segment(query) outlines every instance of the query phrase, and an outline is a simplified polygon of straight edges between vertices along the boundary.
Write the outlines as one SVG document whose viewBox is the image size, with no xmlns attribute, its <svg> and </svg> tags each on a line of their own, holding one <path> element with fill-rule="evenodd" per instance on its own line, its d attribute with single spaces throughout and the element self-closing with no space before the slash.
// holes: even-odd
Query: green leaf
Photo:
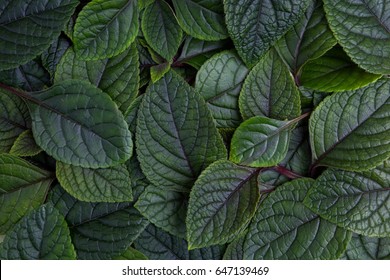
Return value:
<svg viewBox="0 0 390 280">
<path fill-rule="evenodd" d="M 57 161 L 56 168 L 56 175 L 59 182 L 64 189 L 70 194 L 79 200 L 90 202 L 120 202 L 131 201 L 133 200 L 130 177 L 129 173 L 125 165 L 120 165 L 108 168 L 96 169 L 92 169 L 79 167 L 67 164 Z"/>
<path fill-rule="evenodd" d="M 312 1 L 308 0 L 290 0 L 286 1 L 272 0 L 225 0 L 224 3 L 227 28 L 239 54 L 243 60 L 250 68 L 254 66 L 265 52 L 269 50 L 271 46 L 275 44 L 277 40 L 285 34 L 293 25 L 297 23 L 308 5 Z"/>
<path fill-rule="evenodd" d="M 141 164 L 142 170 L 153 185 L 188 192 L 201 171 L 213 162 L 226 157 L 226 149 L 221 138 L 216 129 L 211 115 L 202 97 L 174 72 L 170 71 L 162 79 L 149 87 L 144 97 L 138 113 L 138 121 L 136 137 L 138 158 Z"/>
<path fill-rule="evenodd" d="M 152 83 L 155 83 L 161 79 L 171 68 L 171 64 L 169 62 L 165 62 L 151 67 L 150 70 L 150 74 Z"/>
<path fill-rule="evenodd" d="M 70 43 L 68 39 L 64 36 L 60 36 L 58 39 L 53 42 L 50 46 L 41 56 L 43 65 L 49 73 L 52 81 L 54 80 L 54 77 L 56 72 L 57 66 L 59 63 L 61 59 L 66 52 L 70 46 Z"/>
<path fill-rule="evenodd" d="M 390 57 L 390 10 L 389 2 L 385 0 L 356 1 L 344 0 L 324 0 L 324 5 L 330 27 L 339 43 L 354 62 L 367 71 L 378 74 L 390 74 L 390 62 L 388 58 Z"/>
<path fill-rule="evenodd" d="M 242 260 L 243 258 L 243 253 L 244 255 L 243 248 L 245 239 L 244 237 L 246 236 L 242 236 L 236 239 L 227 246 L 224 256 L 223 255 L 223 260 Z"/>
<path fill-rule="evenodd" d="M 118 55 L 130 47 L 138 33 L 139 21 L 138 23 L 139 14 L 137 1 L 133 0 L 91 0 L 83 9 L 78 16 L 75 24 L 73 38 L 77 56 L 85 60 L 92 60 L 108 58 Z"/>
<path fill-rule="evenodd" d="M 108 94 L 111 98 L 118 106 L 123 113 L 126 112 L 132 101 L 134 100 L 138 93 L 139 81 L 139 70 L 138 53 L 136 45 L 132 44 L 129 48 L 119 55 L 108 59 L 89 61 L 85 61 L 78 59 L 73 49 L 68 49 L 57 67 L 57 70 L 55 76 L 55 83 L 59 83 L 64 80 L 75 79 L 88 81 Z"/>
<path fill-rule="evenodd" d="M 275 50 L 272 49 L 264 55 L 259 62 L 250 72 L 243 86 L 240 94 L 239 103 L 241 113 L 244 119 L 247 119 L 256 116 L 263 116 L 280 120 L 291 119 L 300 115 L 300 95 L 292 76 L 284 63 Z"/>
<path fill-rule="evenodd" d="M 303 65 L 310 60 L 315 59 L 321 56 L 335 45 L 336 41 L 328 25 L 323 7 L 322 1 L 318 0 L 314 0 L 309 6 L 298 22 L 276 43 L 275 47 L 279 54 L 289 67 L 290 71 L 296 76 Z"/>
<path fill-rule="evenodd" d="M 314 181 L 310 179 L 298 179 L 279 187 L 266 198 L 259 208 L 250 226 L 244 242 L 244 259 L 338 259 L 345 250 L 351 238 L 351 233 L 323 219 L 304 206 L 303 201 L 307 192 Z"/>
<path fill-rule="evenodd" d="M 367 236 L 386 237 L 390 237 L 390 168 L 381 166 L 375 169 L 361 173 L 330 169 L 324 172 L 316 181 L 313 187 L 308 194 L 304 202 L 306 206 L 327 220 L 351 231 Z"/>
<path fill-rule="evenodd" d="M 300 83 L 304 86 L 311 89 L 327 92 L 333 92 L 358 89 L 378 80 L 382 76 L 377 74 L 371 74 L 360 68 L 354 63 L 351 60 L 340 47 L 336 46 L 321 57 L 308 62 L 307 64 L 303 66 L 300 78 Z"/>
<path fill-rule="evenodd" d="M 171 61 L 177 52 L 181 42 L 182 36 L 182 30 L 176 21 L 174 13 L 168 4 L 164 1 L 156 1 L 148 6 L 142 14 L 142 31 L 145 38 L 149 45 L 160 55 L 168 61 Z"/>
<path fill-rule="evenodd" d="M 8 153 L 21 133 L 29 129 L 31 122 L 28 109 L 24 101 L 10 92 L 0 88 L 0 153 Z"/>
<path fill-rule="evenodd" d="M 71 230 L 72 240 L 76 250 L 78 259 L 98 259 L 107 260 L 118 256 L 125 252 L 133 242 L 145 228 L 148 223 L 130 203 L 92 203 L 82 202 L 75 199 L 58 186 L 56 186 L 51 193 L 50 200 L 55 206 L 66 218 Z"/>
<path fill-rule="evenodd" d="M 186 223 L 189 248 L 191 249 L 209 246 L 216 244 L 223 244 L 237 235 L 250 220 L 255 213 L 260 196 L 257 180 L 259 169 L 252 169 L 236 165 L 226 160 L 221 160 L 212 164 L 205 170 L 197 180 L 191 192 L 190 197 Z"/>
<path fill-rule="evenodd" d="M 5 233 L 10 229 L 25 215 L 33 209 L 43 204 L 50 186 L 54 178 L 51 173 L 37 167 L 26 161 L 15 156 L 4 154 L 0 154 L 0 233 Z"/>
<path fill-rule="evenodd" d="M 32 131 L 30 130 L 25 130 L 27 131 L 22 132 L 15 141 L 9 153 L 16 156 L 25 157 L 30 156 L 34 156 L 40 153 L 42 150 L 36 143 L 33 137 Z"/>
<path fill-rule="evenodd" d="M 389 136 L 390 130 L 390 83 L 387 79 L 382 79 L 362 89 L 337 93 L 326 98 L 316 109 L 312 114 L 310 120 L 310 140 L 314 161 L 313 166 L 325 165 L 353 171 L 357 171 L 369 169 L 378 165 L 390 156 L 390 140 Z"/>
<path fill-rule="evenodd" d="M 101 168 L 119 164 L 129 159 L 132 153 L 132 143 L 131 136 L 123 117 L 116 106 L 105 93 L 84 81 L 69 80 L 58 84 L 47 90 L 29 96 L 30 103 L 31 117 L 33 121 L 32 128 L 35 140 L 42 149 L 57 160 L 77 166 L 89 168 Z"/>
<path fill-rule="evenodd" d="M 248 72 L 248 70 L 238 56 L 233 51 L 225 51 L 215 55 L 204 63 L 197 73 L 195 87 L 205 100 L 216 122 L 217 128 L 236 128 L 242 121 L 238 107 L 238 97 L 244 80 Z"/>
<path fill-rule="evenodd" d="M 59 36 L 60 32 L 65 26 L 79 1 L 75 0 L 55 0 L 51 1 L 43 0 L 36 0 L 33 5 L 31 1 L 27 2 L 22 0 L 2 0 L 0 4 L 0 70 L 12 69 L 28 62 L 47 49 L 54 39 Z"/>
<path fill-rule="evenodd" d="M 343 259 L 358 260 L 390 260 L 390 238 L 381 238 L 369 237 L 353 234 L 350 242 L 345 253 L 344 254 Z"/>
<path fill-rule="evenodd" d="M 136 209 L 138 209 L 140 213 L 156 226 L 173 235 L 184 239 L 186 235 L 186 227 L 185 223 L 188 201 L 188 195 L 182 193 L 164 189 L 150 184 L 141 195 L 135 205 Z"/>
<path fill-rule="evenodd" d="M 113 260 L 148 260 L 148 259 L 145 255 L 131 247 L 129 247 L 124 253 L 118 256 L 113 258 Z"/>
<path fill-rule="evenodd" d="M 50 204 L 46 204 L 35 210 L 26 216 L 8 233 L 0 247 L 0 259 L 23 260 L 64 260 L 75 259 L 76 255 L 72 244 L 69 230 L 66 222 L 63 216 Z"/>
<path fill-rule="evenodd" d="M 172 0 L 176 13 L 177 19 L 181 27 L 185 32 L 193 37 L 203 40 L 211 41 L 223 39 L 228 37 L 223 14 L 223 5 L 222 0 Z"/>
</svg>

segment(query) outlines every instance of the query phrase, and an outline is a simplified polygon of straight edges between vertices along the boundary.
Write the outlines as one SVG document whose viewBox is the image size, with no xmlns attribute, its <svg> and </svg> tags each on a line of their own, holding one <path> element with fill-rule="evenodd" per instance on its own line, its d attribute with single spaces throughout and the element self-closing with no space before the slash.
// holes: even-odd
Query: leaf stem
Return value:
<svg viewBox="0 0 390 280">
<path fill-rule="evenodd" d="M 294 172 L 293 171 L 286 168 L 282 166 L 279 165 L 272 168 L 272 169 L 284 176 L 290 179 L 304 178 L 303 177 L 303 176 Z"/>
</svg>

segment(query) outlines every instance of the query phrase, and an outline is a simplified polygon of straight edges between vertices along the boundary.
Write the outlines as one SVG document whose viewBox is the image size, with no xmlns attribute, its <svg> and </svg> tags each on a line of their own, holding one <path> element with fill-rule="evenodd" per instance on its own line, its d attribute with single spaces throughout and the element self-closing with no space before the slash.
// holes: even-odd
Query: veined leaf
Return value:
<svg viewBox="0 0 390 280">
<path fill-rule="evenodd" d="M 353 1 L 349 0 L 324 0 L 324 5 L 330 27 L 338 41 L 354 62 L 364 69 L 372 73 L 381 74 L 390 74 L 390 63 L 389 59 L 390 55 L 390 3 L 385 0 L 372 0 L 368 1 L 364 0 Z"/>
<path fill-rule="evenodd" d="M 137 139 L 137 151 L 142 169 L 146 176 L 154 185 L 187 192 L 190 188 L 202 170 L 216 160 L 226 157 L 226 150 L 221 138 L 216 129 L 211 116 L 203 99 L 183 80 L 171 70 L 162 79 L 148 88 L 138 112 Z"/>
<path fill-rule="evenodd" d="M 228 34 L 226 28 L 223 13 L 223 5 L 222 0 L 172 0 L 176 13 L 177 19 L 181 27 L 185 32 L 193 37 L 203 40 L 212 41 L 227 38 Z"/>
<path fill-rule="evenodd" d="M 275 50 L 273 48 L 261 58 L 259 62 L 250 72 L 244 83 L 240 94 L 239 103 L 241 113 L 244 119 L 247 119 L 256 116 L 263 116 L 280 120 L 291 119 L 300 115 L 300 97 L 298 89 L 295 84 L 294 80 L 286 66 Z"/>
<path fill-rule="evenodd" d="M 304 201 L 305 205 L 324 218 L 342 227 L 365 236 L 390 237 L 390 167 L 379 166 L 378 168 L 360 173 L 329 169 L 324 172 L 317 180 Z"/>
<path fill-rule="evenodd" d="M 8 233 L 0 247 L 0 259 L 27 260 L 36 260 L 40 259 L 51 260 L 56 260 L 75 259 L 76 255 L 72 244 L 69 230 L 66 222 L 63 216 L 50 204 L 46 204 L 35 210 L 26 216 Z"/>
<path fill-rule="evenodd" d="M 160 55 L 168 61 L 171 61 L 177 52 L 181 42 L 182 36 L 182 30 L 178 24 L 171 8 L 165 1 L 156 1 L 148 6 L 142 14 L 142 29 L 144 37 L 150 46 Z"/>
<path fill-rule="evenodd" d="M 131 247 L 129 247 L 124 253 L 118 256 L 113 258 L 115 260 L 148 260 L 148 259 L 145 255 Z"/>
<path fill-rule="evenodd" d="M 272 0 L 225 0 L 224 3 L 227 28 L 239 54 L 243 60 L 250 68 L 254 66 L 265 52 L 269 50 L 272 45 L 290 29 L 292 25 L 296 24 L 310 2 L 310 0 L 290 0 L 286 1 Z"/>
<path fill-rule="evenodd" d="M 327 98 L 319 105 L 311 116 L 310 121 L 310 139 L 313 156 L 315 162 L 313 166 L 324 165 L 355 171 L 370 169 L 380 164 L 390 156 L 390 83 L 387 79 L 382 79 L 368 86 L 355 91 L 347 91 L 334 94 Z"/>
<path fill-rule="evenodd" d="M 34 94 L 29 97 L 34 138 L 39 146 L 55 159 L 66 163 L 88 168 L 101 168 L 116 165 L 129 159 L 132 153 L 132 143 L 131 136 L 123 117 L 116 106 L 107 95 L 85 81 L 68 80 L 54 86 L 47 90 Z"/>
<path fill-rule="evenodd" d="M 224 244 L 242 230 L 247 224 L 255 213 L 260 196 L 259 189 L 257 183 L 257 176 L 260 170 L 239 166 L 226 160 L 222 160 L 214 163 L 207 168 L 200 176 L 195 183 L 190 195 L 189 207 L 186 220 L 189 249 L 204 247 L 216 244 Z"/>
<path fill-rule="evenodd" d="M 266 198 L 259 208 L 250 226 L 244 242 L 244 259 L 338 259 L 345 250 L 351 238 L 351 233 L 321 218 L 313 212 L 304 206 L 303 201 L 307 192 L 314 181 L 310 179 L 298 179 L 279 187 Z"/>
<path fill-rule="evenodd" d="M 21 157 L 34 156 L 41 152 L 42 150 L 36 143 L 35 141 L 31 130 L 25 130 L 25 131 L 21 133 L 15 141 L 9 152 L 10 154 Z"/>
<path fill-rule="evenodd" d="M 92 60 L 108 58 L 118 55 L 128 48 L 137 36 L 139 24 L 138 19 L 139 15 L 138 8 L 138 4 L 136 0 L 91 0 L 83 9 L 80 13 L 76 21 L 73 38 L 77 56 L 86 60 Z"/>
<path fill-rule="evenodd" d="M 54 77 L 57 69 L 57 65 L 58 65 L 61 59 L 66 52 L 70 46 L 70 41 L 64 36 L 60 36 L 58 39 L 53 42 L 50 46 L 41 56 L 43 66 L 44 66 L 49 73 L 51 78 L 51 81 L 54 81 Z"/>
<path fill-rule="evenodd" d="M 4 233 L 11 229 L 22 217 L 35 208 L 43 204 L 50 186 L 55 177 L 50 172 L 43 170 L 28 162 L 15 156 L 5 154 L 1 154 L 0 157 L 0 233 Z"/>
<path fill-rule="evenodd" d="M 165 62 L 151 67 L 150 70 L 150 74 L 152 83 L 155 83 L 161 79 L 171 68 L 171 64 L 169 62 Z"/>
<path fill-rule="evenodd" d="M 244 255 L 243 248 L 245 239 L 244 237 L 246 236 L 240 236 L 230 243 L 227 247 L 223 257 L 223 260 L 243 260 L 243 253 Z"/>
<path fill-rule="evenodd" d="M 217 128 L 235 128 L 242 122 L 238 107 L 238 97 L 244 80 L 248 72 L 248 70 L 238 56 L 233 51 L 226 51 L 215 55 L 211 58 L 201 67 L 197 73 L 195 87 L 207 102 L 208 107 L 212 113 L 215 120 Z"/>
<path fill-rule="evenodd" d="M 347 249 L 342 258 L 344 259 L 357 260 L 390 260 L 390 238 L 381 238 L 369 237 L 353 234 L 352 238 L 347 248 Z"/>
<path fill-rule="evenodd" d="M 60 33 L 65 26 L 79 1 L 75 0 L 55 0 L 51 1 L 43 0 L 28 1 L 18 0 L 2 0 L 0 4 L 0 70 L 4 70 L 14 68 L 26 63 L 34 58 L 45 50 Z"/>
</svg>

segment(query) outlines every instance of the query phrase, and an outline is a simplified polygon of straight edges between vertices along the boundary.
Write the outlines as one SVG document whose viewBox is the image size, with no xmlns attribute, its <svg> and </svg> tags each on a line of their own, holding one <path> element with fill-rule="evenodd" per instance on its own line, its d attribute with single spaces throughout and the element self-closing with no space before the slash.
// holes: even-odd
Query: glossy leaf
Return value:
<svg viewBox="0 0 390 280">
<path fill-rule="evenodd" d="M 42 150 L 36 143 L 35 141 L 31 130 L 25 130 L 25 131 L 21 133 L 15 141 L 9 152 L 10 154 L 21 157 L 34 156 L 40 153 Z"/>
<path fill-rule="evenodd" d="M 382 238 L 368 237 L 354 234 L 348 246 L 346 251 L 343 256 L 343 259 L 358 260 L 390 260 L 390 238 Z"/>
</svg>

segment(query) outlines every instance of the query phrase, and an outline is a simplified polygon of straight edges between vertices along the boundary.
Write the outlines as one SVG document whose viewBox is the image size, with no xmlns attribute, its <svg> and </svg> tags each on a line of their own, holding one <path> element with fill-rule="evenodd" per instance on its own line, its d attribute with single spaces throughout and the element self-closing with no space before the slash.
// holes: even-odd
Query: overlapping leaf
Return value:
<svg viewBox="0 0 390 280">
<path fill-rule="evenodd" d="M 368 237 L 354 234 L 348 246 L 346 251 L 343 256 L 343 259 L 358 260 L 390 260 L 390 238 L 382 238 Z"/>
</svg>

